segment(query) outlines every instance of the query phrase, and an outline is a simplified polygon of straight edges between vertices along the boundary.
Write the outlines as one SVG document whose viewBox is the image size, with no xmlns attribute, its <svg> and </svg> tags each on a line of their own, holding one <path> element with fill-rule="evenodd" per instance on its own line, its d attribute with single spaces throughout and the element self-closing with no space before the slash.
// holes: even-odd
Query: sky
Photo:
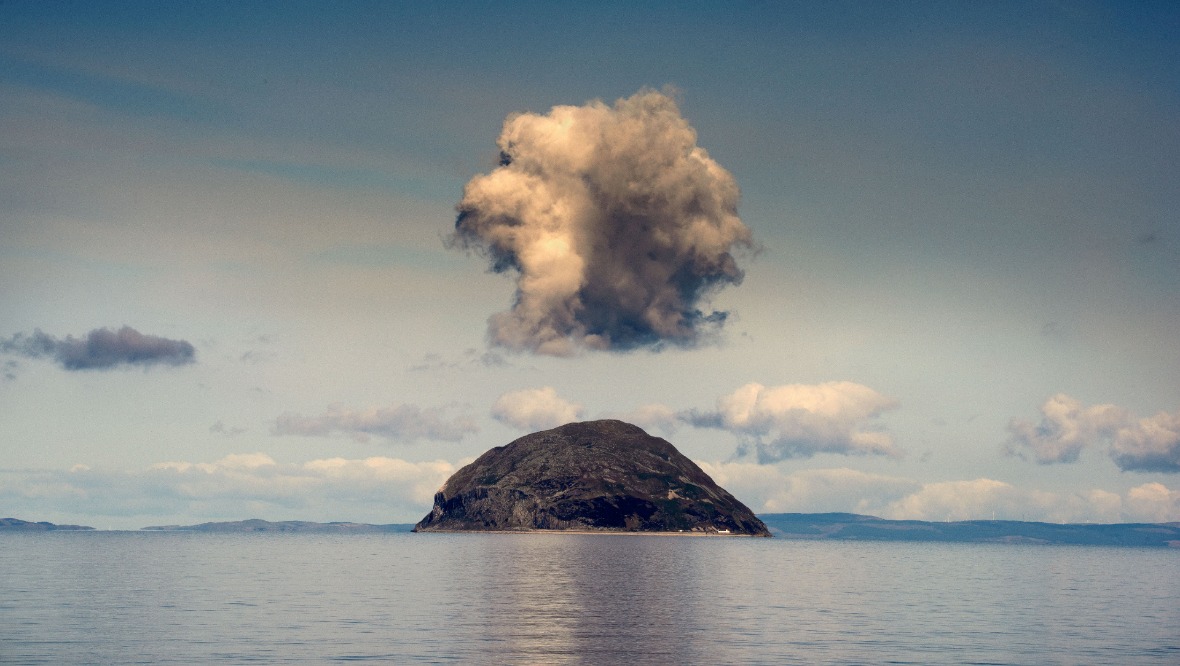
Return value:
<svg viewBox="0 0 1180 666">
<path fill-rule="evenodd" d="M 843 511 L 921 520 L 1004 519 L 1082 522 L 1180 521 L 1180 8 L 1171 2 L 397 3 L 380 2 L 108 3 L 8 1 L 0 4 L 0 515 L 116 529 L 249 518 L 402 523 L 420 520 L 445 478 L 489 448 L 568 421 L 620 417 L 668 439 L 757 513 Z"/>
</svg>

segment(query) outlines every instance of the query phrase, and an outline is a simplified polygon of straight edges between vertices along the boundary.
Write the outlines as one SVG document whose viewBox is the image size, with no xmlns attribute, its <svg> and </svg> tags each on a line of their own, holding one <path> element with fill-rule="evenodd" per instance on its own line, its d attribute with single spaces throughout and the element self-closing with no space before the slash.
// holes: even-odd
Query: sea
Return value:
<svg viewBox="0 0 1180 666">
<path fill-rule="evenodd" d="M 93 532 L 0 533 L 0 664 L 267 664 L 347 662 L 505 664 L 1180 664 L 1180 550 L 1114 547 L 811 541 L 754 538 L 549 534 L 348 534 L 148 532 Z"/>
</svg>

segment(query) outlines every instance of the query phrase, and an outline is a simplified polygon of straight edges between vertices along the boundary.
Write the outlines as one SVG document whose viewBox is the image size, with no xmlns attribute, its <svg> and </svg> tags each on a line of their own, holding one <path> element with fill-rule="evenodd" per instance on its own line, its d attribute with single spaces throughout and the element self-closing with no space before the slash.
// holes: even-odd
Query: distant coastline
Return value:
<svg viewBox="0 0 1180 666">
<path fill-rule="evenodd" d="M 301 533 L 376 533 L 409 532 L 412 528 L 413 524 L 385 524 L 381 525 L 349 522 L 331 522 L 323 523 L 304 521 L 284 521 L 274 522 L 258 519 L 224 522 L 211 522 L 188 526 L 174 525 L 143 527 L 140 531 L 180 531 L 236 533 L 282 532 Z"/>
<path fill-rule="evenodd" d="M 0 518 L 0 531 L 20 531 L 24 532 L 41 531 L 91 531 L 96 528 L 78 525 L 60 525 L 48 522 L 34 522 L 26 521 L 14 518 Z"/>
<path fill-rule="evenodd" d="M 937 522 L 910 520 L 890 520 L 852 513 L 781 513 L 760 515 L 775 537 L 802 540 L 891 541 L 1119 546 L 1180 548 L 1180 523 L 1066 524 L 1002 520 L 978 520 L 947 522 Z"/>
<path fill-rule="evenodd" d="M 1180 548 L 1180 523 L 1063 524 L 1001 520 L 980 520 L 945 522 L 906 520 L 891 520 L 851 513 L 777 513 L 758 516 L 769 528 L 775 538 L 790 540 L 892 541 L 943 543 L 981 543 Z M 410 533 L 414 524 L 375 524 L 344 522 L 275 521 L 250 519 L 241 521 L 210 522 L 192 525 L 145 526 L 141 531 L 160 532 L 251 533 L 322 533 L 345 534 Z M 0 532 L 99 531 L 92 527 L 27 521 L 14 518 L 0 518 Z M 556 533 L 645 536 L 734 536 L 725 534 L 662 532 L 635 532 L 604 530 L 524 530 L 512 531 L 480 532 L 487 534 L 531 534 Z"/>
</svg>

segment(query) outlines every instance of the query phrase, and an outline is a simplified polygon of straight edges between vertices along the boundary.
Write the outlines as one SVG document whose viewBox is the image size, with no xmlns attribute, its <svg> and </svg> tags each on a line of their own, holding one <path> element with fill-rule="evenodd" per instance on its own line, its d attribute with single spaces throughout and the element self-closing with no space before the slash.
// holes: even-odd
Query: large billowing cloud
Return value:
<svg viewBox="0 0 1180 666">
<path fill-rule="evenodd" d="M 0 342 L 0 351 L 32 358 L 50 357 L 67 370 L 103 370 L 126 366 L 183 365 L 195 362 L 195 349 L 188 341 L 169 339 L 153 335 L 145 335 L 127 325 L 117 330 L 103 328 L 91 330 L 84 338 L 67 337 L 57 338 L 36 329 L 31 335 L 20 333 Z"/>
<path fill-rule="evenodd" d="M 691 346 L 724 323 L 726 312 L 703 312 L 700 305 L 716 288 L 741 282 L 743 275 L 730 251 L 752 245 L 751 233 L 737 215 L 739 190 L 732 176 L 696 144 L 697 136 L 669 95 L 646 90 L 609 106 L 597 100 L 581 106 L 556 106 L 547 114 L 523 113 L 507 118 L 498 142 L 502 164 L 490 173 L 476 176 L 465 187 L 452 244 L 485 253 L 494 271 L 514 273 L 517 279 L 513 308 L 489 318 L 489 337 L 495 345 L 550 355 L 570 355 L 580 349 L 624 350 L 665 345 Z"/>
<path fill-rule="evenodd" d="M 790 458 L 810 457 L 818 453 L 901 456 L 901 452 L 888 434 L 880 430 L 875 421 L 884 411 L 898 407 L 896 401 L 866 386 L 853 382 L 842 381 L 810 385 L 795 384 L 769 387 L 756 383 L 748 384 L 719 399 L 714 411 L 690 411 L 683 417 L 695 426 L 719 428 L 737 434 L 743 441 L 739 454 L 754 452 L 759 463 L 771 463 Z"/>
<path fill-rule="evenodd" d="M 523 430 L 534 431 L 552 428 L 581 419 L 584 412 L 582 406 L 570 402 L 558 396 L 555 389 L 550 386 L 536 389 L 527 389 L 508 392 L 500 396 L 493 405 L 491 412 L 494 418 L 506 424 Z"/>
<path fill-rule="evenodd" d="M 1041 416 L 1039 423 L 1013 418 L 1008 427 L 1010 438 L 1005 450 L 1012 455 L 1022 455 L 1026 451 L 1032 452 L 1036 461 L 1043 464 L 1075 462 L 1084 448 L 1106 446 L 1114 462 L 1125 471 L 1180 472 L 1180 410 L 1174 413 L 1162 412 L 1152 417 L 1138 419 L 1126 409 L 1109 404 L 1087 406 L 1066 394 L 1058 394 L 1049 398 L 1040 408 Z"/>
<path fill-rule="evenodd" d="M 473 418 L 464 414 L 449 415 L 447 408 L 423 408 L 410 404 L 395 405 L 388 407 L 352 409 L 340 404 L 333 404 L 328 407 L 326 413 L 316 416 L 304 416 L 287 412 L 277 418 L 272 432 L 278 435 L 327 436 L 336 433 L 345 433 L 359 441 L 367 441 L 370 435 L 409 442 L 420 439 L 450 441 L 458 441 L 467 434 L 479 431 Z"/>
</svg>

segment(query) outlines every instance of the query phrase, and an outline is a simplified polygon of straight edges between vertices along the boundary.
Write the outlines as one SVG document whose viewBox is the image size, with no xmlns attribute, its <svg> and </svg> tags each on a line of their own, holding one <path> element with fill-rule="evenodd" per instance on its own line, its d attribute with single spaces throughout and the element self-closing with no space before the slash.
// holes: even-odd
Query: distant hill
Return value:
<svg viewBox="0 0 1180 666">
<path fill-rule="evenodd" d="M 773 536 L 782 539 L 815 540 L 1044 544 L 1180 548 L 1180 523 L 1084 524 L 1065 524 L 996 520 L 937 522 L 906 520 L 887 520 L 872 516 L 848 513 L 778 513 L 758 515 Z M 346 534 L 407 533 L 413 530 L 413 524 L 371 524 L 347 522 L 271 521 L 251 519 L 242 521 L 212 522 L 186 526 L 176 525 L 143 527 L 148 531 L 178 531 L 224 533 L 327 533 Z M 0 532 L 94 531 L 93 527 L 28 521 L 12 518 L 0 518 Z"/>
<path fill-rule="evenodd" d="M 413 524 L 390 524 L 380 525 L 346 522 L 333 522 L 323 523 L 303 521 L 284 521 L 274 522 L 258 519 L 247 520 L 226 522 L 211 522 L 186 526 L 174 525 L 145 527 L 141 530 L 154 531 L 184 531 L 229 533 L 288 532 L 311 533 L 380 533 L 411 532 Z"/>
<path fill-rule="evenodd" d="M 1012 543 L 1128 546 L 1180 548 L 1180 523 L 1104 524 L 1062 524 L 998 520 L 979 520 L 952 522 L 931 522 L 911 520 L 888 520 L 870 516 L 846 513 L 780 513 L 759 515 L 775 537 L 807 540 L 911 541 L 917 542 Z"/>
<path fill-rule="evenodd" d="M 0 518 L 0 531 L 77 531 L 94 530 L 94 527 L 75 525 L 59 525 L 48 522 L 31 522 L 13 518 Z"/>
</svg>

